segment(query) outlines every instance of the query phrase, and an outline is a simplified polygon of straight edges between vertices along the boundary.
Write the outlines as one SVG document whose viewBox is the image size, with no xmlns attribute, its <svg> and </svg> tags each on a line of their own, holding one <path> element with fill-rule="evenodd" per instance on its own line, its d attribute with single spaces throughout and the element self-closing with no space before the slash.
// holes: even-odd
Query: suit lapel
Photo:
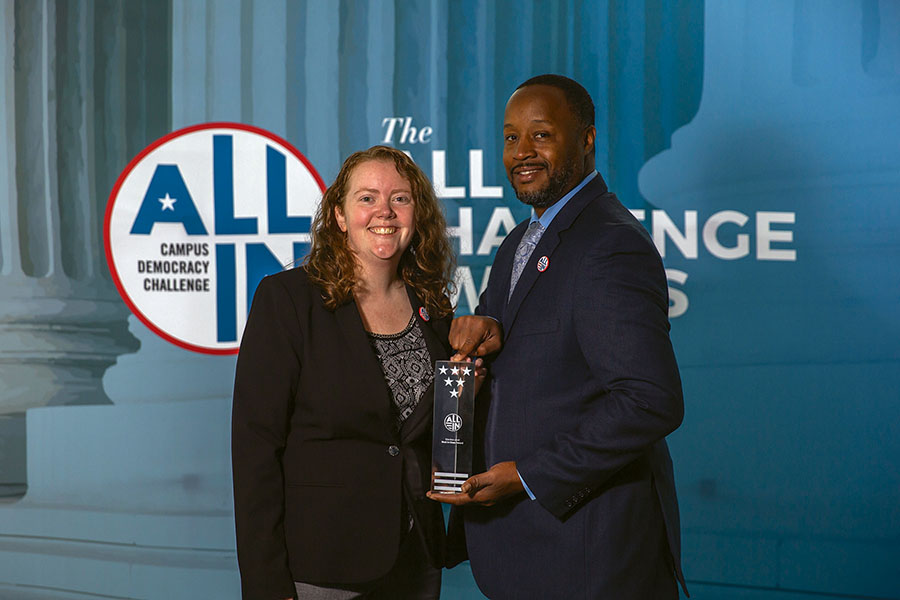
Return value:
<svg viewBox="0 0 900 600">
<path fill-rule="evenodd" d="M 369 339 L 366 333 L 355 302 L 351 300 L 340 306 L 335 311 L 335 316 L 353 358 L 347 363 L 355 365 L 357 377 L 367 382 L 372 392 L 372 400 L 375 404 L 377 411 L 386 431 L 393 431 L 395 427 L 392 414 L 390 393 L 381 367 L 373 350 Z"/>
<path fill-rule="evenodd" d="M 497 298 L 501 303 L 500 311 L 495 312 L 488 312 L 493 316 L 505 316 L 510 301 L 509 294 L 513 262 L 515 257 L 515 252 L 525 233 L 529 224 L 529 220 L 525 220 L 514 228 L 507 237 L 509 251 L 505 253 L 502 258 L 499 251 L 491 268 L 496 272 L 492 274 L 502 286 L 502 294 L 497 294 Z M 507 249 L 501 246 L 501 250 Z"/>
<path fill-rule="evenodd" d="M 541 274 L 537 268 L 537 262 L 541 256 L 546 256 L 550 259 L 554 250 L 559 242 L 559 231 L 555 226 L 556 218 L 551 225 L 543 235 L 528 260 L 520 276 L 514 291 L 505 308 L 503 319 L 504 328 L 507 332 L 512 326 L 521 303 Z"/>
<path fill-rule="evenodd" d="M 528 260 L 517 283 L 516 287 L 504 310 L 502 320 L 506 336 L 513 326 L 520 306 L 542 273 L 537 268 L 537 264 L 541 257 L 547 256 L 549 263 L 549 268 L 553 268 L 553 253 L 560 241 L 560 234 L 569 228 L 577 217 L 592 199 L 606 192 L 608 188 L 599 174 L 573 197 L 568 202 L 555 217 L 541 238 Z M 506 283 L 505 289 L 508 294 L 512 263 L 510 259 L 503 267 L 510 270 L 505 279 Z M 524 232 L 527 222 L 525 222 L 521 233 L 516 241 L 516 247 Z"/>
</svg>

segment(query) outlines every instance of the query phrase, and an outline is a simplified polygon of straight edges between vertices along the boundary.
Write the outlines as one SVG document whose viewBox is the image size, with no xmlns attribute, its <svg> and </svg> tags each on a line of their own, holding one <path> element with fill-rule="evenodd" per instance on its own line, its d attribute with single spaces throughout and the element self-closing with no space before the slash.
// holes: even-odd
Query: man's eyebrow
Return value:
<svg viewBox="0 0 900 600">
<path fill-rule="evenodd" d="M 552 125 L 552 122 L 548 120 L 540 119 L 534 119 L 530 122 L 532 123 L 536 123 Z M 504 128 L 512 127 L 514 126 L 510 123 L 504 123 Z"/>
</svg>

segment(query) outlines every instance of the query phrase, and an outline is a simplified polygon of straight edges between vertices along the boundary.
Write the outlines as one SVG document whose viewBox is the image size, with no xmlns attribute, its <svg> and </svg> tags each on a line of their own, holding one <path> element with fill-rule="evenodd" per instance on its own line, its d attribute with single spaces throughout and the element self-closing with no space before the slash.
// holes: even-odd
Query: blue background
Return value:
<svg viewBox="0 0 900 600">
<path fill-rule="evenodd" d="M 446 184 L 470 189 L 469 151 L 483 150 L 485 185 L 503 185 L 502 198 L 446 198 L 450 226 L 471 208 L 473 245 L 458 259 L 479 286 L 492 255 L 476 253 L 492 215 L 506 206 L 518 221 L 528 214 L 511 193 L 500 164 L 501 120 L 505 101 L 518 83 L 535 74 L 557 71 L 583 82 L 597 104 L 597 163 L 613 190 L 652 227 L 660 209 L 684 232 L 687 211 L 696 211 L 699 226 L 723 209 L 747 214 L 747 225 L 723 225 L 718 240 L 727 247 L 747 233 L 750 254 L 732 261 L 714 257 L 701 240 L 694 259 L 666 240 L 665 265 L 688 276 L 675 286 L 690 299 L 687 311 L 672 320 L 672 334 L 685 385 L 686 421 L 670 438 L 682 511 L 685 571 L 693 597 L 704 599 L 900 598 L 900 268 L 900 3 L 890 0 L 477 1 L 150 0 L 0 0 L 0 474 L 0 598 L 238 598 L 232 519 L 229 456 L 230 390 L 235 358 L 195 355 L 158 339 L 127 312 L 110 280 L 102 248 L 102 215 L 116 176 L 146 144 L 180 127 L 210 121 L 237 121 L 268 129 L 298 147 L 329 183 L 346 155 L 384 140 L 383 118 L 401 116 L 434 130 L 428 144 L 402 144 L 430 175 L 433 150 L 446 151 Z M 794 213 L 794 223 L 772 226 L 793 236 L 772 248 L 796 250 L 795 261 L 758 260 L 755 218 L 760 211 Z M 480 598 L 466 565 L 445 573 L 445 598 Z M 463 293 L 459 312 L 472 309 Z"/>
</svg>

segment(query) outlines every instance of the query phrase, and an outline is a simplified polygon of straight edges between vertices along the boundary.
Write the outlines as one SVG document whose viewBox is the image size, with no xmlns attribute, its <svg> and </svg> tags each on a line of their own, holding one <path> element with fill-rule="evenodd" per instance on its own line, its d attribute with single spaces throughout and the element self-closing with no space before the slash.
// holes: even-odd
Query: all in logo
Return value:
<svg viewBox="0 0 900 600">
<path fill-rule="evenodd" d="M 284 140 L 264 130 L 236 123 L 210 123 L 178 130 L 147 147 L 123 170 L 111 194 L 106 212 L 105 231 L 106 257 L 115 283 L 132 312 L 161 337 L 184 348 L 211 354 L 236 354 L 252 296 L 261 279 L 308 253 L 311 217 L 325 187 L 320 176 L 304 156 Z"/>
<path fill-rule="evenodd" d="M 447 430 L 451 432 L 455 432 L 460 430 L 462 426 L 462 418 L 458 414 L 454 413 L 450 413 L 446 415 L 444 421 L 444 425 Z"/>
</svg>

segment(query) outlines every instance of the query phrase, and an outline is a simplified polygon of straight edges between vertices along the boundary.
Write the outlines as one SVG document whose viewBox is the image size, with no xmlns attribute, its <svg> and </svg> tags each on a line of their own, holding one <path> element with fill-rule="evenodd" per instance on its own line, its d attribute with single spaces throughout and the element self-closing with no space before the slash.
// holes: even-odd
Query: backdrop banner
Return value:
<svg viewBox="0 0 900 600">
<path fill-rule="evenodd" d="M 506 100 L 521 81 L 551 71 L 577 79 L 592 94 L 597 110 L 596 168 L 651 235 L 667 267 L 673 340 L 685 387 L 685 423 L 669 437 L 681 507 L 684 570 L 692 596 L 703 600 L 900 599 L 900 241 L 900 4 L 895 0 L 452 0 L 1 0 L 0 5 L 0 510 L 0 598 L 239 598 L 230 473 L 230 409 L 235 357 L 254 290 L 262 278 L 304 258 L 316 203 L 348 154 L 381 143 L 405 150 L 429 175 L 443 204 L 457 257 L 456 314 L 471 314 L 486 283 L 497 247 L 530 210 L 515 198 L 502 167 L 502 119 Z M 481 598 L 466 563 L 444 574 L 443 599 Z"/>
</svg>

